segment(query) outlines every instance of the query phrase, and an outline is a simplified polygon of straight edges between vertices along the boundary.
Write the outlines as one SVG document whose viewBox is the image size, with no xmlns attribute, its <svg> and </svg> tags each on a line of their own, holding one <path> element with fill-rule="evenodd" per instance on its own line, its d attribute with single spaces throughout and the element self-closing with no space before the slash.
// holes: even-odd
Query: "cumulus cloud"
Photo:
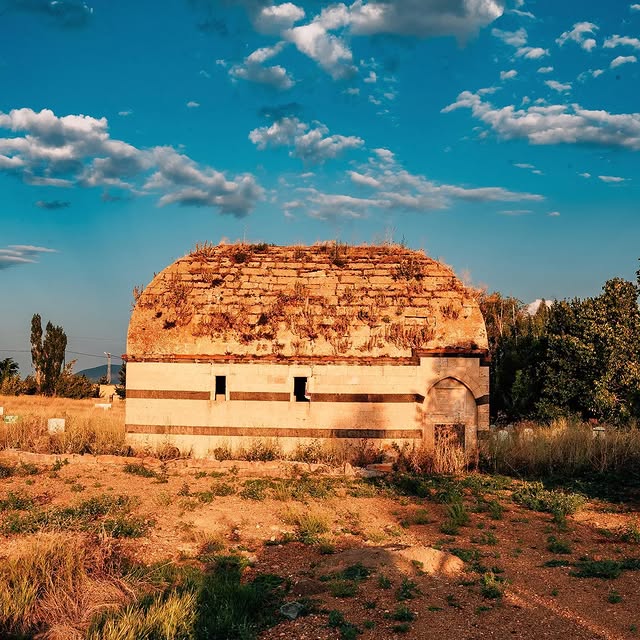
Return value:
<svg viewBox="0 0 640 640">
<path fill-rule="evenodd" d="M 438 183 L 423 175 L 411 173 L 405 169 L 390 150 L 383 148 L 372 149 L 368 160 L 347 172 L 352 188 L 345 187 L 341 192 L 329 193 L 305 186 L 298 188 L 296 197 L 282 205 L 286 216 L 291 216 L 297 210 L 306 208 L 309 216 L 323 220 L 342 218 L 364 218 L 375 212 L 394 213 L 415 212 L 419 213 L 450 208 L 456 202 L 464 201 L 472 203 L 543 201 L 544 197 L 538 194 L 513 191 L 499 186 L 479 187 Z"/>
<path fill-rule="evenodd" d="M 500 74 L 500 78 L 501 80 L 505 80 L 512 79 L 516 77 L 518 73 L 516 70 L 511 70 L 507 71 L 501 71 Z"/>
<path fill-rule="evenodd" d="M 35 202 L 35 206 L 43 209 L 50 210 L 58 210 L 67 208 L 72 204 L 68 201 L 55 200 L 51 201 L 39 200 Z"/>
<path fill-rule="evenodd" d="M 494 27 L 491 32 L 493 36 L 498 38 L 507 44 L 514 47 L 523 47 L 527 42 L 528 35 L 526 30 L 523 27 L 513 32 L 509 31 L 505 31 Z"/>
<path fill-rule="evenodd" d="M 636 56 L 619 56 L 612 60 L 610 64 L 610 68 L 616 68 L 624 64 L 634 63 L 638 62 Z"/>
<path fill-rule="evenodd" d="M 554 71 L 554 67 L 552 66 L 545 66 L 547 67 L 542 67 L 538 68 L 537 72 L 543 74 L 545 74 L 550 73 Z"/>
<path fill-rule="evenodd" d="M 463 42 L 503 14 L 505 0 L 401 0 L 375 1 L 355 0 L 351 3 L 339 2 L 326 5 L 314 17 L 306 18 L 304 9 L 290 2 L 272 5 L 258 0 L 242 0 L 248 9 L 255 29 L 263 33 L 277 34 L 282 38 L 294 44 L 300 52 L 316 62 L 335 79 L 350 77 L 357 72 L 349 42 L 351 37 L 381 34 L 422 37 L 453 36 Z"/>
<path fill-rule="evenodd" d="M 335 79 L 348 77 L 354 74 L 357 69 L 353 62 L 353 54 L 344 39 L 331 33 L 330 31 L 343 30 L 350 24 L 350 13 L 348 8 L 343 4 L 328 6 L 310 23 L 289 29 L 283 32 L 281 36 L 294 44 L 299 51 L 315 61 Z"/>
<path fill-rule="evenodd" d="M 561 34 L 556 41 L 558 45 L 563 46 L 566 42 L 571 41 L 575 42 L 585 50 L 590 52 L 597 44 L 593 37 L 589 38 L 588 35 L 594 36 L 599 27 L 593 23 L 589 22 L 580 22 L 575 24 L 572 29 Z"/>
<path fill-rule="evenodd" d="M 369 193 L 365 196 L 341 195 L 319 198 L 316 192 L 312 201 L 316 206 L 314 216 L 323 218 L 335 216 L 337 211 L 348 217 L 362 217 L 366 211 L 381 210 L 398 212 L 409 211 L 422 212 L 449 208 L 457 200 L 473 202 L 502 202 L 543 201 L 544 197 L 537 194 L 516 192 L 500 187 L 472 187 L 437 183 L 422 175 L 409 173 L 395 158 L 394 154 L 386 149 L 375 149 L 367 163 L 356 170 L 350 170 L 347 174 L 356 187 Z"/>
<path fill-rule="evenodd" d="M 460 108 L 469 108 L 475 118 L 486 124 L 501 137 L 507 139 L 527 139 L 530 143 L 542 145 L 557 144 L 584 144 L 626 148 L 640 151 L 640 113 L 620 114 L 613 114 L 603 110 L 587 110 L 576 104 L 570 105 L 532 105 L 525 109 L 517 109 L 513 104 L 498 109 L 476 92 L 465 91 L 459 94 L 457 101 L 441 110 L 444 114 Z"/>
<path fill-rule="evenodd" d="M 291 28 L 297 22 L 305 17 L 305 13 L 304 9 L 290 2 L 262 7 L 253 17 L 253 24 L 259 32 L 269 34 L 280 34 L 283 30 Z"/>
<path fill-rule="evenodd" d="M 280 65 L 270 66 L 263 66 L 263 63 L 280 53 L 287 44 L 282 41 L 271 47 L 259 48 L 250 54 L 241 64 L 233 65 L 229 70 L 229 75 L 233 78 L 238 78 L 257 83 L 269 85 L 275 88 L 282 90 L 290 89 L 295 83 L 293 79 L 284 67 Z"/>
<path fill-rule="evenodd" d="M 88 23 L 93 13 L 93 8 L 85 3 L 72 0 L 4 0 L 2 8 L 9 11 L 24 12 L 39 14 L 48 18 L 60 26 L 65 27 L 83 27 Z"/>
<path fill-rule="evenodd" d="M 275 122 L 271 125 L 254 129 L 249 134 L 249 139 L 261 150 L 271 147 L 285 146 L 292 147 L 290 155 L 311 163 L 322 163 L 329 159 L 335 158 L 345 150 L 358 148 L 363 146 L 364 142 L 361 138 L 355 136 L 329 135 L 329 130 L 323 123 L 317 123 L 312 127 L 296 118 L 286 117 Z"/>
<path fill-rule="evenodd" d="M 640 11 L 640 4 L 631 4 L 630 7 L 631 10 L 634 11 Z"/>
<path fill-rule="evenodd" d="M 549 55 L 549 50 L 538 47 L 531 47 L 527 46 L 519 48 L 516 52 L 516 57 L 522 57 L 526 59 L 538 59 Z"/>
<path fill-rule="evenodd" d="M 107 119 L 81 115 L 56 116 L 51 110 L 45 109 L 39 112 L 24 108 L 0 113 L 0 128 L 22 135 L 11 137 L 0 137 L 0 171 L 14 175 L 32 185 L 93 187 L 110 188 L 143 195 L 160 192 L 159 205 L 175 202 L 182 204 L 207 204 L 216 208 L 221 212 L 241 216 L 250 212 L 264 193 L 251 174 L 243 174 L 229 180 L 225 174 L 209 167 L 201 167 L 193 160 L 169 147 L 139 148 L 109 136 Z M 193 192 L 194 188 L 200 190 L 198 195 Z"/>
<path fill-rule="evenodd" d="M 605 48 L 614 48 L 620 46 L 630 46 L 636 49 L 640 49 L 640 39 L 626 36 L 613 35 L 605 40 L 603 46 Z"/>
<path fill-rule="evenodd" d="M 546 80 L 545 83 L 548 87 L 558 92 L 563 92 L 570 91 L 572 87 L 571 83 L 561 83 L 557 81 L 553 80 Z"/>
<path fill-rule="evenodd" d="M 0 248 L 0 270 L 23 264 L 30 264 L 39 262 L 36 258 L 42 254 L 51 253 L 55 253 L 56 250 L 45 247 L 29 245 L 10 245 L 5 248 Z"/>
<path fill-rule="evenodd" d="M 450 0 L 446 2 L 439 0 L 395 0 L 391 2 L 370 2 L 366 3 L 361 0 L 357 0 L 350 7 L 352 30 L 353 34 L 388 34 L 423 37 L 452 35 L 463 41 L 501 16 L 504 11 L 504 2 L 500 0 Z"/>
</svg>

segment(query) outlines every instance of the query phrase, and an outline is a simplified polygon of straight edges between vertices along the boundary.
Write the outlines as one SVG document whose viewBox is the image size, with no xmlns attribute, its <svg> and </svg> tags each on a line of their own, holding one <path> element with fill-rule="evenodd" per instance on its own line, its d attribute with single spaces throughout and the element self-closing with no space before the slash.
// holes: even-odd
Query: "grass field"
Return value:
<svg viewBox="0 0 640 640">
<path fill-rule="evenodd" d="M 377 639 L 394 637 L 529 638 L 549 637 L 592 638 L 634 638 L 640 621 L 640 593 L 636 587 L 640 565 L 639 503 L 631 499 L 614 503 L 562 488 L 495 475 L 428 476 L 414 473 L 397 473 L 371 480 L 347 477 L 337 472 L 311 475 L 291 466 L 278 477 L 260 477 L 250 461 L 222 469 L 195 463 L 92 457 L 27 458 L 16 452 L 0 452 L 0 638 L 175 640 L 276 638 Z M 291 621 L 280 611 L 283 604 L 293 606 L 300 616 Z"/>
</svg>

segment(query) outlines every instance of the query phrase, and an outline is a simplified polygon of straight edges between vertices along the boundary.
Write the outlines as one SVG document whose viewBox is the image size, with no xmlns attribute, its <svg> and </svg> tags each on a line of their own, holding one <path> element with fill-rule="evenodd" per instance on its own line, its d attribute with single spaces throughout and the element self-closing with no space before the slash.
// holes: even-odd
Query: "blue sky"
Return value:
<svg viewBox="0 0 640 640">
<path fill-rule="evenodd" d="M 360 243 L 396 240 L 446 262 L 471 283 L 528 300 L 595 295 L 608 277 L 633 277 L 640 254 L 639 177 L 640 127 L 640 4 L 537 0 L 436 0 L 272 2 L 257 0 L 74 1 L 0 0 L 0 351 L 0 358 L 12 355 L 29 371 L 29 321 L 35 311 L 66 329 L 70 352 L 123 354 L 134 285 L 140 285 L 201 241 L 242 240 L 283 244 L 335 240 Z M 79 355 L 79 367 L 100 365 L 104 359 Z"/>
</svg>

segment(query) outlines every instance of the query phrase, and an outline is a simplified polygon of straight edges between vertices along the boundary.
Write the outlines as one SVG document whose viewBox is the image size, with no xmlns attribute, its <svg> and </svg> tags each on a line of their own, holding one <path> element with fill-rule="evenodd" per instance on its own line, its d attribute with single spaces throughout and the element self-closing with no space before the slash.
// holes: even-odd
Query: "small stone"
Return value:
<svg viewBox="0 0 640 640">
<path fill-rule="evenodd" d="M 295 620 L 303 609 L 304 605 L 299 602 L 295 601 L 293 602 L 287 603 L 280 608 L 280 613 L 287 618 L 291 620 Z"/>
<path fill-rule="evenodd" d="M 355 471 L 352 465 L 348 462 L 347 461 L 344 465 L 344 475 L 348 477 L 355 477 L 356 475 Z"/>
</svg>

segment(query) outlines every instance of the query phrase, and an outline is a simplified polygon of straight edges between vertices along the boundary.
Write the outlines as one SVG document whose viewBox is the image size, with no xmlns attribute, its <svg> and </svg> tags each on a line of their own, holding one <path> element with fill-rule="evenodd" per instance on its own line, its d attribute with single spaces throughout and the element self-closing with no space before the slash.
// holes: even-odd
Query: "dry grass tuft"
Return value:
<svg viewBox="0 0 640 640">
<path fill-rule="evenodd" d="M 462 474 L 475 463 L 473 452 L 466 452 L 452 434 L 445 433 L 437 440 L 433 449 L 423 446 L 412 446 L 406 445 L 398 449 L 398 457 L 396 464 L 399 470 L 423 474 Z"/>
<path fill-rule="evenodd" d="M 0 636 L 23 635 L 30 636 L 36 634 L 44 640 L 83 638 L 92 617 L 98 612 L 123 602 L 126 596 L 126 590 L 122 581 L 117 576 L 122 573 L 116 547 L 109 543 L 93 544 L 84 539 L 66 534 L 40 534 L 24 538 L 11 556 L 0 561 Z"/>
<path fill-rule="evenodd" d="M 483 462 L 490 471 L 501 473 L 518 473 L 535 476 L 569 476 L 588 473 L 607 474 L 624 474 L 635 469 L 640 469 L 640 428 L 620 429 L 608 427 L 599 435 L 595 436 L 591 425 L 562 418 L 554 421 L 548 426 L 528 425 L 533 430 L 516 429 L 507 436 L 493 433 L 483 449 Z"/>
<path fill-rule="evenodd" d="M 0 397 L 0 405 L 5 406 L 5 412 L 12 412 L 20 417 L 16 423 L 0 423 L 0 449 L 12 448 L 41 453 L 62 453 L 129 455 L 132 449 L 125 443 L 124 416 L 124 405 L 116 405 L 108 412 L 94 407 L 95 398 L 87 401 L 33 396 L 16 397 Z M 53 417 L 65 418 L 66 423 L 64 433 L 48 434 L 47 419 Z"/>
</svg>

